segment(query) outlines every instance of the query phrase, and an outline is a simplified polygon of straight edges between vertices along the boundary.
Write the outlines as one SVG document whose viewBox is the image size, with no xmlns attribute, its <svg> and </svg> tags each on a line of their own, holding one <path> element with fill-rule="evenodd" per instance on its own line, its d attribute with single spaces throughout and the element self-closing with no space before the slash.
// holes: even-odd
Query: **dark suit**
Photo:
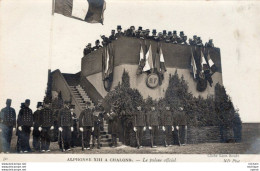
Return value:
<svg viewBox="0 0 260 171">
<path fill-rule="evenodd" d="M 93 125 L 94 127 L 94 120 L 93 111 L 90 109 L 86 109 L 82 111 L 79 117 L 79 127 L 83 127 L 83 135 L 84 147 L 88 148 L 89 146 L 90 148 L 90 141 L 92 130 Z"/>
</svg>

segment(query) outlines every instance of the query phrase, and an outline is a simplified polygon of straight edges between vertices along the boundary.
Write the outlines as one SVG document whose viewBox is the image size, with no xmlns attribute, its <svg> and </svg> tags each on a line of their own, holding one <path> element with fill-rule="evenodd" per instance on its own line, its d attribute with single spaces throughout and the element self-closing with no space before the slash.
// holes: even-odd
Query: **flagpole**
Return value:
<svg viewBox="0 0 260 171">
<path fill-rule="evenodd" d="M 50 34 L 49 50 L 49 60 L 48 69 L 51 70 L 52 54 L 53 36 L 54 19 L 54 14 L 55 4 L 55 0 L 52 0 L 52 4 L 51 19 Z"/>
</svg>

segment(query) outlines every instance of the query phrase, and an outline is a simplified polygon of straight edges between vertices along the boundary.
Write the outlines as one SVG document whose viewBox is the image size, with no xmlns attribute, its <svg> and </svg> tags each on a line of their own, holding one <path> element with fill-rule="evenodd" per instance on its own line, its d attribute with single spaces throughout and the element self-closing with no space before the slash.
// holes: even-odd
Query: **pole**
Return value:
<svg viewBox="0 0 260 171">
<path fill-rule="evenodd" d="M 52 4 L 51 19 L 50 34 L 49 50 L 49 60 L 48 69 L 51 69 L 52 53 L 53 38 L 53 34 L 54 20 L 55 3 L 55 0 L 52 0 Z"/>
</svg>

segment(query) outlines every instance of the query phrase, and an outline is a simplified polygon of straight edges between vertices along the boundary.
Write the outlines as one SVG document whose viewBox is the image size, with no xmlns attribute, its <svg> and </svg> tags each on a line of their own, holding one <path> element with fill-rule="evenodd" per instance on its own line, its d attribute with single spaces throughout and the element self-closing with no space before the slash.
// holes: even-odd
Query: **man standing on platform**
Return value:
<svg viewBox="0 0 260 171">
<path fill-rule="evenodd" d="M 59 111 L 58 120 L 59 131 L 61 132 L 61 142 L 63 139 L 64 149 L 67 151 L 71 151 L 70 147 L 71 137 L 71 133 L 73 130 L 73 122 L 70 109 L 69 108 L 70 102 L 68 101 L 64 101 L 64 107 Z"/>
<path fill-rule="evenodd" d="M 151 141 L 151 146 L 152 148 L 156 148 L 158 146 L 154 145 L 157 143 L 157 138 L 159 126 L 159 114 L 157 110 L 155 109 L 155 105 L 153 104 L 150 111 L 148 111 L 147 116 L 147 125 L 149 126 Z"/>
<path fill-rule="evenodd" d="M 30 104 L 30 100 L 28 99 L 26 99 L 24 108 L 22 108 L 19 112 L 17 122 L 18 128 L 20 132 L 21 130 L 21 151 L 25 153 L 30 152 L 31 152 L 31 149 L 29 144 L 30 134 L 32 130 L 33 132 L 33 114 L 31 109 L 29 108 Z"/>
<path fill-rule="evenodd" d="M 100 149 L 100 136 L 101 128 L 103 124 L 103 120 L 101 106 L 97 106 L 95 107 L 94 116 L 94 126 L 93 139 L 92 146 L 94 149 L 96 140 L 97 138 L 97 148 Z"/>
<path fill-rule="evenodd" d="M 70 105 L 70 109 L 72 117 L 73 123 L 73 127 L 71 142 L 71 147 L 74 148 L 76 146 L 78 138 L 78 129 L 77 125 L 78 119 L 75 113 L 74 114 L 75 105 Z"/>
<path fill-rule="evenodd" d="M 90 142 L 91 134 L 94 130 L 94 121 L 93 112 L 90 108 L 91 103 L 90 102 L 86 102 L 86 109 L 81 112 L 79 118 L 79 128 L 83 135 L 83 140 L 82 145 L 84 150 L 90 150 Z"/>
<path fill-rule="evenodd" d="M 42 152 L 50 152 L 49 145 L 50 147 L 50 139 L 51 141 L 50 135 L 50 131 L 54 129 L 54 117 L 53 112 L 50 108 L 50 105 L 51 101 L 49 99 L 45 98 L 44 101 L 44 107 L 41 111 L 40 119 L 41 121 L 41 126 L 39 127 L 39 131 L 41 131 L 41 148 Z"/>
<path fill-rule="evenodd" d="M 41 150 L 40 143 L 40 139 L 41 133 L 39 129 L 41 123 L 39 122 L 41 122 L 40 118 L 42 107 L 42 102 L 38 102 L 37 105 L 37 110 L 34 112 L 33 117 L 34 126 L 33 135 L 33 147 L 36 151 L 40 151 Z"/>
<path fill-rule="evenodd" d="M 143 132 L 144 131 L 146 130 L 145 123 L 145 114 L 143 110 L 142 112 L 142 107 L 139 105 L 137 108 L 136 114 L 134 116 L 134 122 L 133 120 L 134 126 L 134 130 L 136 134 L 137 144 L 137 149 L 142 148 L 142 144 Z"/>
<path fill-rule="evenodd" d="M 1 139 L 2 143 L 2 151 L 5 153 L 9 153 L 10 151 L 10 146 L 13 133 L 14 130 L 15 132 L 16 126 L 16 114 L 15 110 L 11 107 L 11 104 L 12 100 L 11 99 L 7 99 L 6 102 L 6 107 L 1 110 L 0 117 L 2 133 Z"/>
</svg>

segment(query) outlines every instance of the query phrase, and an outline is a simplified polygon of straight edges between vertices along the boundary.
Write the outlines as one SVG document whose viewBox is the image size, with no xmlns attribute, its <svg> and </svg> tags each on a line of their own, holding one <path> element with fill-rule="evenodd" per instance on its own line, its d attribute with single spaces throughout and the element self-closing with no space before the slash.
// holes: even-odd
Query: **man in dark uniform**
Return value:
<svg viewBox="0 0 260 171">
<path fill-rule="evenodd" d="M 141 106 L 138 106 L 137 109 L 135 116 L 134 114 L 134 119 L 133 123 L 134 127 L 134 131 L 136 132 L 137 146 L 138 150 L 140 148 L 142 148 L 142 141 L 143 135 L 143 131 L 147 130 L 146 129 L 145 124 L 146 126 L 146 120 L 144 110 L 143 112 Z"/>
<path fill-rule="evenodd" d="M 158 33 L 158 37 L 157 41 L 162 41 L 163 40 L 163 36 L 162 32 L 160 32 Z"/>
<path fill-rule="evenodd" d="M 104 35 L 101 36 L 102 41 L 102 45 L 105 46 L 106 46 L 110 43 L 112 42 L 108 39 L 110 38 L 108 38 Z"/>
<path fill-rule="evenodd" d="M 58 122 L 59 130 L 61 133 L 61 137 L 59 137 L 63 140 L 64 148 L 67 151 L 71 151 L 70 147 L 71 137 L 71 133 L 73 130 L 73 121 L 70 109 L 69 108 L 70 102 L 68 101 L 64 101 L 64 107 L 59 111 L 58 118 Z"/>
<path fill-rule="evenodd" d="M 92 145 L 93 149 L 95 147 L 95 143 L 97 139 L 97 148 L 100 149 L 100 133 L 102 128 L 103 122 L 103 116 L 102 118 L 103 114 L 102 111 L 101 106 L 96 106 L 94 112 L 94 129 L 93 134 Z"/>
<path fill-rule="evenodd" d="M 87 55 L 92 52 L 92 50 L 91 43 L 88 43 L 88 44 L 84 50 L 83 54 L 85 55 L 83 56 Z"/>
<path fill-rule="evenodd" d="M 117 130 L 118 126 L 117 128 L 118 124 L 117 126 L 118 122 L 118 117 L 114 110 L 114 107 L 112 107 L 109 114 L 108 115 L 108 116 L 111 126 L 112 142 L 112 148 L 115 148 L 117 145 L 117 136 L 118 128 Z"/>
<path fill-rule="evenodd" d="M 148 29 L 145 30 L 144 38 L 147 39 L 152 39 L 154 37 L 150 36 L 150 30 Z"/>
<path fill-rule="evenodd" d="M 70 105 L 70 109 L 72 117 L 73 123 L 73 129 L 71 137 L 72 137 L 71 140 L 71 147 L 74 148 L 76 146 L 78 138 L 78 129 L 77 125 L 78 119 L 75 113 L 74 114 L 75 105 Z"/>
<path fill-rule="evenodd" d="M 29 144 L 30 134 L 32 130 L 33 132 L 33 114 L 31 109 L 29 108 L 30 104 L 30 100 L 28 99 L 26 99 L 25 102 L 25 107 L 20 110 L 18 116 L 17 123 L 19 131 L 21 131 L 21 151 L 25 153 L 30 152 L 31 152 L 31 149 Z"/>
<path fill-rule="evenodd" d="M 109 40 L 111 41 L 116 40 L 115 31 L 116 30 L 112 30 L 111 33 L 110 37 L 109 35 Z"/>
<path fill-rule="evenodd" d="M 6 107 L 1 110 L 0 117 L 2 133 L 1 139 L 2 141 L 2 151 L 5 153 L 9 153 L 10 151 L 10 147 L 13 131 L 15 131 L 16 127 L 16 114 L 15 110 L 11 107 L 11 104 L 12 100 L 11 99 L 7 99 L 6 102 Z"/>
<path fill-rule="evenodd" d="M 93 48 L 94 51 L 102 47 L 100 44 L 100 41 L 98 40 L 95 41 L 95 46 Z"/>
<path fill-rule="evenodd" d="M 117 28 L 117 33 L 115 35 L 116 39 L 122 36 L 123 36 L 121 25 L 118 25 Z"/>
<path fill-rule="evenodd" d="M 158 146 L 154 145 L 157 143 L 157 138 L 159 126 L 159 114 L 157 110 L 155 109 L 155 105 L 153 104 L 150 111 L 148 111 L 147 116 L 147 124 L 150 131 L 151 141 L 151 146 L 152 148 L 156 148 Z"/>
<path fill-rule="evenodd" d="M 192 44 L 196 46 L 197 44 L 197 35 L 193 35 L 193 37 Z"/>
<path fill-rule="evenodd" d="M 163 31 L 162 35 L 163 33 L 162 37 L 165 42 L 167 35 L 167 31 L 165 30 L 163 30 Z"/>
<path fill-rule="evenodd" d="M 91 134 L 94 130 L 94 121 L 93 112 L 90 108 L 91 103 L 90 102 L 86 102 L 86 109 L 85 109 L 80 113 L 79 120 L 79 124 L 80 130 L 83 134 L 83 145 L 84 149 L 90 150 L 90 142 Z"/>
<path fill-rule="evenodd" d="M 176 128 L 179 132 L 179 141 L 180 145 L 185 145 L 187 140 L 187 125 L 185 113 L 183 110 L 183 107 L 180 106 L 176 112 L 177 112 L 176 114 L 177 124 Z"/>
<path fill-rule="evenodd" d="M 41 132 L 41 148 L 42 152 L 50 152 L 49 145 L 50 147 L 50 139 L 51 141 L 50 135 L 50 131 L 54 129 L 54 117 L 53 112 L 50 108 L 51 101 L 47 98 L 45 98 L 44 101 L 44 107 L 41 111 L 40 120 L 41 120 L 41 124 L 39 128 L 39 129 Z"/>
<path fill-rule="evenodd" d="M 171 143 L 172 135 L 171 137 L 172 133 L 173 129 L 174 131 L 173 122 L 173 116 L 169 105 L 166 105 L 165 110 L 162 115 L 163 115 L 163 128 L 164 126 L 163 130 L 165 131 L 166 140 L 165 144 L 166 148 L 167 146 L 171 146 L 172 142 Z"/>
<path fill-rule="evenodd" d="M 23 152 L 21 150 L 21 132 L 18 128 L 18 124 L 17 127 L 16 132 L 17 140 L 16 151 L 19 153 Z M 20 109 L 21 108 L 22 110 L 25 106 L 25 103 L 21 103 Z"/>
<path fill-rule="evenodd" d="M 156 29 L 153 29 L 152 32 L 152 36 L 151 36 L 153 40 L 157 40 L 158 38 Z"/>
<path fill-rule="evenodd" d="M 202 47 L 203 45 L 202 41 L 200 37 L 198 37 L 197 40 L 197 44 L 195 45 Z"/>
<path fill-rule="evenodd" d="M 37 105 L 37 110 L 34 112 L 33 117 L 34 126 L 33 135 L 33 147 L 36 151 L 40 151 L 40 141 L 41 131 L 40 133 L 39 128 L 41 124 L 41 122 L 40 118 L 42 107 L 42 102 L 38 102 Z"/>
<path fill-rule="evenodd" d="M 142 28 L 143 27 L 139 26 L 137 31 L 135 32 L 135 36 L 138 38 L 140 38 L 142 30 Z"/>
</svg>

